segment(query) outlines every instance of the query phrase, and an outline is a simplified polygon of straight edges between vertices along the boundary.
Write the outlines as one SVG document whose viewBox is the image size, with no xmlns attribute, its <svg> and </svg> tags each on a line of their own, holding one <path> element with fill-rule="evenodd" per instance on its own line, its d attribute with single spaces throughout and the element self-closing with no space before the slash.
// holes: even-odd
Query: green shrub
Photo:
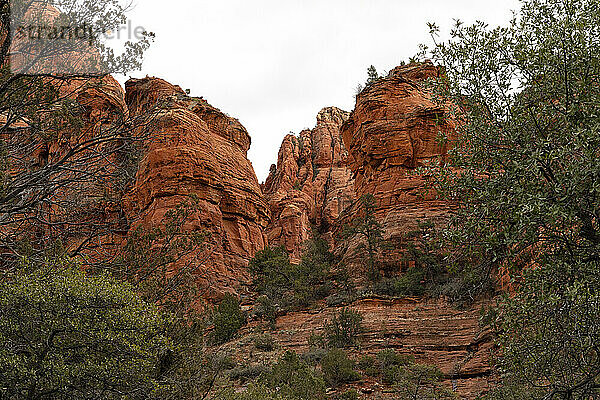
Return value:
<svg viewBox="0 0 600 400">
<path fill-rule="evenodd" d="M 377 360 L 379 363 L 381 369 L 387 369 L 393 366 L 402 366 L 407 365 L 414 362 L 414 357 L 407 355 L 402 355 L 398 353 L 393 349 L 385 349 L 380 351 L 377 355 Z"/>
<path fill-rule="evenodd" d="M 172 350 L 168 340 L 163 334 L 165 325 L 157 307 L 141 300 L 131 286 L 104 276 L 88 277 L 75 265 L 67 264 L 49 268 L 44 267 L 29 273 L 20 273 L 0 282 L 0 398 L 13 399 L 29 398 L 38 399 L 97 398 L 100 392 L 106 398 L 148 398 L 158 383 L 156 379 L 163 363 Z"/>
<path fill-rule="evenodd" d="M 334 307 L 345 306 L 350 304 L 357 298 L 354 294 L 350 292 L 344 292 L 340 293 L 335 293 L 331 295 L 326 298 L 326 305 L 329 307 Z"/>
<path fill-rule="evenodd" d="M 364 355 L 359 360 L 357 364 L 359 369 L 363 371 L 366 375 L 371 376 L 375 376 L 379 374 L 379 370 L 377 367 L 376 359 L 372 356 Z"/>
<path fill-rule="evenodd" d="M 458 399 L 456 395 L 442 384 L 443 375 L 437 367 L 430 365 L 417 364 L 413 362 L 405 366 L 396 366 L 392 368 L 394 372 L 393 380 L 388 383 L 393 383 L 394 393 L 401 399 L 445 400 Z"/>
<path fill-rule="evenodd" d="M 328 384 L 332 386 L 336 386 L 342 383 L 346 383 L 358 380 L 360 379 L 360 375 L 354 370 L 354 362 L 348 358 L 345 352 L 339 349 L 331 349 L 325 356 L 321 362 L 321 366 L 324 377 Z"/>
<path fill-rule="evenodd" d="M 267 351 L 271 351 L 273 350 L 275 345 L 274 340 L 272 336 L 268 334 L 261 334 L 263 335 L 259 335 L 254 338 L 254 345 L 258 350 Z"/>
<path fill-rule="evenodd" d="M 311 348 L 310 350 L 303 354 L 302 355 L 302 359 L 308 363 L 309 364 L 314 366 L 315 365 L 320 363 L 327 353 L 327 352 L 328 351 L 323 348 Z"/>
<path fill-rule="evenodd" d="M 414 358 L 410 356 L 400 355 L 393 349 L 386 349 L 381 351 L 377 354 L 377 358 L 379 366 L 379 370 L 382 375 L 382 381 L 386 384 L 394 384 L 398 378 L 399 374 L 403 371 L 405 367 L 414 363 Z"/>
<path fill-rule="evenodd" d="M 260 364 L 254 364 L 256 365 L 244 366 L 239 366 L 234 368 L 229 371 L 227 375 L 231 380 L 235 381 L 239 381 L 244 383 L 256 380 L 259 377 L 269 372 L 270 370 L 267 366 Z"/>
<path fill-rule="evenodd" d="M 332 347 L 344 347 L 353 345 L 358 341 L 359 337 L 363 330 L 362 325 L 362 315 L 354 310 L 343 308 L 340 312 L 333 315 L 331 322 L 325 325 L 325 329 L 328 345 Z"/>
<path fill-rule="evenodd" d="M 224 343 L 232 339 L 239 330 L 246 322 L 246 317 L 241 308 L 238 298 L 230 294 L 226 294 L 214 313 L 212 319 L 214 326 L 214 330 L 213 334 L 214 340 L 218 343 Z"/>
<path fill-rule="evenodd" d="M 341 394 L 335 396 L 334 399 L 337 400 L 359 400 L 360 397 L 358 393 L 355 389 L 351 389 Z"/>
<path fill-rule="evenodd" d="M 281 396 L 279 395 L 277 391 L 261 385 L 250 385 L 245 391 L 239 392 L 234 388 L 230 387 L 220 390 L 211 398 L 215 400 L 282 400 Z"/>
<path fill-rule="evenodd" d="M 379 295 L 395 296 L 399 297 L 406 296 L 421 296 L 425 294 L 426 290 L 424 279 L 425 279 L 425 273 L 423 269 L 419 267 L 411 267 L 401 277 L 391 278 L 384 279 L 373 285 L 373 292 Z"/>
<path fill-rule="evenodd" d="M 273 367 L 271 371 L 261 377 L 260 383 L 273 390 L 277 389 L 282 399 L 317 400 L 323 400 L 326 398 L 325 393 L 325 384 L 323 380 L 316 371 L 300 358 L 295 352 L 287 351 Z"/>
<path fill-rule="evenodd" d="M 237 362 L 229 355 L 218 354 L 216 355 L 209 355 L 206 357 L 210 363 L 213 370 L 232 370 L 237 366 Z"/>
<path fill-rule="evenodd" d="M 254 311 L 255 315 L 267 322 L 271 330 L 274 330 L 276 327 L 277 311 L 275 306 L 272 300 L 267 296 L 262 295 L 257 300 L 257 304 Z"/>
<path fill-rule="evenodd" d="M 308 339 L 308 344 L 310 348 L 324 348 L 326 347 L 326 343 L 325 338 L 321 335 L 317 334 L 314 332 L 312 332 Z"/>
</svg>

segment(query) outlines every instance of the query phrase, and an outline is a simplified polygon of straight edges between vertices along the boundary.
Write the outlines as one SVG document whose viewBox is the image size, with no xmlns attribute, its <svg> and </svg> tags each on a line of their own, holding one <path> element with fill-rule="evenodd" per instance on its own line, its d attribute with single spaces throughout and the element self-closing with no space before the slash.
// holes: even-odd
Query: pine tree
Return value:
<svg viewBox="0 0 600 400">
<path fill-rule="evenodd" d="M 368 69 L 368 80 L 367 78 L 366 86 L 370 85 L 377 81 L 381 78 L 378 73 L 375 67 L 376 66 L 371 65 Z"/>
</svg>

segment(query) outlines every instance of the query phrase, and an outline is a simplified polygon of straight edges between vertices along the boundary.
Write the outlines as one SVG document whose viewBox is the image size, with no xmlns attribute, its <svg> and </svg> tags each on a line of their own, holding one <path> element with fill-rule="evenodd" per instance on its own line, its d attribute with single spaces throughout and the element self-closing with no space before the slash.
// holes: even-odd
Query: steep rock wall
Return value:
<svg viewBox="0 0 600 400">
<path fill-rule="evenodd" d="M 353 202 L 355 196 L 351 172 L 347 166 L 347 153 L 340 134 L 340 128 L 348 117 L 348 113 L 334 107 L 322 109 L 317 116 L 317 123 L 314 129 L 302 131 L 298 136 L 288 135 L 283 140 L 278 156 L 277 166 L 273 165 L 264 186 L 265 195 L 270 205 L 273 218 L 267 230 L 270 245 L 284 245 L 296 261 L 299 257 L 302 249 L 302 243 L 308 239 L 313 225 L 332 242 L 331 229 L 341 212 Z"/>
<path fill-rule="evenodd" d="M 189 97 L 178 87 L 155 77 L 128 81 L 126 85 L 126 101 L 133 118 L 156 107 L 156 112 L 150 112 L 152 120 L 146 127 L 150 135 L 145 139 L 144 153 L 137 173 L 135 185 L 127 197 L 126 206 L 127 215 L 132 223 L 148 227 L 163 220 L 165 214 L 193 194 L 199 201 L 198 210 L 183 229 L 208 232 L 208 259 L 203 259 L 197 275 L 212 289 L 208 297 L 219 296 L 223 291 L 236 290 L 248 282 L 246 267 L 250 258 L 267 244 L 264 231 L 269 220 L 269 210 L 252 166 L 246 155 L 250 145 L 250 136 L 238 120 L 229 117 L 202 99 Z"/>
<path fill-rule="evenodd" d="M 434 161 L 444 161 L 456 129 L 456 122 L 449 114 L 449 107 L 432 100 L 425 83 L 427 79 L 437 77 L 440 71 L 431 62 L 412 64 L 395 68 L 385 77 L 368 86 L 357 96 L 355 109 L 341 129 L 344 142 L 349 154 L 348 165 L 354 174 L 357 197 L 370 193 L 374 195 L 377 207 L 377 218 L 383 226 L 386 239 L 402 238 L 406 233 L 416 229 L 419 221 L 430 220 L 436 223 L 442 223 L 450 209 L 450 204 L 438 200 L 432 191 L 427 189 L 427 177 L 418 173 L 418 168 L 429 165 Z M 439 134 L 447 136 L 451 140 L 441 143 Z"/>
</svg>

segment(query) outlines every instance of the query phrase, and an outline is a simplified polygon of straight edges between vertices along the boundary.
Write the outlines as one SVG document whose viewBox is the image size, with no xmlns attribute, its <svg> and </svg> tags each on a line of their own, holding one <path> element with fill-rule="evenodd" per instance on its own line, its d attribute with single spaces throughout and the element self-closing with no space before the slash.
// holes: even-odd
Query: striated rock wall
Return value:
<svg viewBox="0 0 600 400">
<path fill-rule="evenodd" d="M 347 153 L 340 134 L 340 128 L 348 117 L 348 113 L 334 107 L 322 109 L 317 116 L 317 123 L 314 129 L 302 131 L 298 136 L 286 135 L 279 151 L 277 165 L 273 165 L 263 188 L 272 213 L 272 221 L 267 230 L 270 245 L 284 245 L 295 261 L 299 258 L 302 248 L 302 243 L 310 237 L 310 232 L 313 225 L 332 242 L 331 229 L 341 212 L 353 202 L 355 196 L 352 175 L 347 166 Z"/>
<path fill-rule="evenodd" d="M 217 297 L 224 291 L 237 290 L 249 281 L 246 267 L 250 258 L 266 245 L 265 229 L 269 220 L 269 210 L 252 166 L 246 155 L 250 145 L 250 137 L 244 127 L 235 119 L 229 117 L 202 99 L 189 97 L 178 87 L 155 77 L 128 81 L 126 85 L 126 101 L 133 118 L 158 106 L 146 128 L 149 134 L 133 188 L 126 198 L 126 214 L 132 223 L 148 227 L 163 220 L 165 214 L 193 194 L 199 201 L 199 209 L 183 229 L 208 232 L 209 258 L 204 261 L 197 275 L 211 287 L 210 297 Z"/>
<path fill-rule="evenodd" d="M 357 347 L 347 349 L 351 357 L 357 359 L 364 354 L 375 355 L 383 349 L 394 349 L 400 353 L 414 356 L 417 362 L 436 366 L 443 372 L 445 385 L 455 391 L 461 398 L 472 399 L 489 390 L 494 373 L 488 362 L 493 349 L 489 330 L 481 327 L 479 321 L 481 307 L 489 304 L 485 300 L 459 310 L 441 300 L 367 298 L 353 303 L 348 307 L 362 314 L 364 331 Z M 284 350 L 293 350 L 300 354 L 310 351 L 308 340 L 312 334 L 323 335 L 325 325 L 339 309 L 324 306 L 305 311 L 289 313 L 278 318 L 276 323 L 277 329 L 271 333 L 280 350 L 270 357 L 275 358 Z M 256 360 L 252 348 L 253 344 L 251 332 L 255 332 L 257 322 L 246 327 L 243 338 L 231 344 L 231 348 L 244 366 Z M 351 385 L 364 394 L 364 399 L 396 399 L 389 389 L 366 376 L 360 382 Z"/>
<path fill-rule="evenodd" d="M 374 195 L 377 205 L 377 216 L 384 228 L 386 238 L 399 238 L 417 227 L 418 221 L 428 219 L 438 223 L 443 221 L 450 208 L 449 204 L 439 201 L 431 191 L 426 190 L 426 176 L 417 173 L 417 168 L 428 165 L 435 160 L 445 160 L 457 123 L 449 116 L 448 107 L 438 104 L 432 100 L 424 84 L 426 80 L 438 76 L 439 70 L 431 62 L 420 64 L 412 64 L 395 68 L 388 75 L 369 86 L 357 96 L 355 109 L 341 129 L 344 143 L 349 153 L 348 164 L 354 175 L 357 197 L 370 193 Z M 451 140 L 444 144 L 439 141 L 440 133 L 449 136 Z"/>
</svg>

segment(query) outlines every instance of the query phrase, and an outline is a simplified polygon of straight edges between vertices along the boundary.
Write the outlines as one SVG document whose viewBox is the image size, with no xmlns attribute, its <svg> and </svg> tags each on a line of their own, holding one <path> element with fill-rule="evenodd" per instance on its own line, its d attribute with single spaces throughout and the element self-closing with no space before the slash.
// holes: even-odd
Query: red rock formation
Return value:
<svg viewBox="0 0 600 400">
<path fill-rule="evenodd" d="M 135 186 L 128 197 L 126 211 L 130 220 L 148 227 L 160 222 L 168 211 L 174 208 L 192 194 L 199 198 L 199 210 L 183 229 L 209 232 L 210 257 L 200 268 L 199 274 L 212 289 L 211 297 L 228 290 L 237 289 L 248 281 L 246 267 L 249 259 L 266 244 L 265 229 L 269 220 L 268 207 L 247 154 L 250 144 L 250 137 L 239 121 L 229 117 L 203 100 L 189 97 L 178 87 L 156 78 L 129 80 L 126 85 L 126 101 L 133 118 L 159 104 L 146 131 L 153 133 L 146 141 L 146 149 L 137 174 Z"/>
<path fill-rule="evenodd" d="M 417 362 L 437 366 L 444 374 L 444 383 L 457 392 L 461 398 L 474 399 L 489 389 L 492 372 L 489 362 L 492 347 L 489 330 L 480 327 L 479 322 L 480 309 L 487 302 L 478 302 L 464 309 L 459 310 L 441 300 L 368 298 L 354 302 L 349 307 L 363 315 L 363 326 L 365 330 L 359 341 L 360 347 L 347 349 L 354 359 L 366 354 L 373 355 L 384 349 L 395 349 L 400 353 L 414 356 Z M 324 335 L 323 327 L 339 309 L 329 307 L 322 307 L 304 311 L 289 313 L 278 318 L 276 324 L 277 328 L 272 334 L 281 352 L 288 350 L 293 350 L 300 354 L 310 350 L 308 342 L 312 334 Z M 366 377 L 354 386 L 360 391 L 364 391 L 364 399 L 395 399 L 389 388 L 375 382 Z M 250 337 L 231 344 L 242 364 L 249 364 L 252 360 L 252 348 L 240 352 L 244 341 L 254 344 Z M 256 327 L 255 323 L 246 328 L 247 333 L 253 332 Z"/>
<path fill-rule="evenodd" d="M 299 136 L 287 135 L 284 139 L 279 152 L 277 166 L 273 165 L 264 186 L 265 195 L 270 205 L 273 218 L 267 232 L 270 244 L 284 245 L 291 254 L 293 259 L 299 259 L 303 242 L 310 237 L 311 226 L 316 226 L 322 233 L 330 233 L 330 227 L 334 224 L 342 210 L 352 203 L 355 197 L 351 172 L 346 165 L 347 153 L 341 138 L 340 127 L 348 117 L 348 113 L 333 107 L 322 109 L 317 117 L 317 123 L 315 129 L 302 131 Z"/>
<path fill-rule="evenodd" d="M 387 76 L 367 87 L 357 97 L 355 109 L 342 129 L 344 143 L 349 153 L 349 166 L 354 174 L 357 197 L 369 193 L 373 194 L 377 203 L 377 216 L 384 228 L 386 238 L 396 238 L 416 228 L 418 221 L 425 219 L 440 223 L 448 211 L 448 204 L 438 201 L 432 193 L 425 190 L 426 177 L 414 173 L 418 167 L 429 165 L 433 160 L 445 159 L 449 144 L 439 144 L 440 132 L 451 137 L 455 131 L 456 123 L 449 115 L 448 108 L 433 101 L 423 84 L 426 79 L 436 77 L 439 71 L 431 62 L 412 64 L 395 68 Z"/>
</svg>

